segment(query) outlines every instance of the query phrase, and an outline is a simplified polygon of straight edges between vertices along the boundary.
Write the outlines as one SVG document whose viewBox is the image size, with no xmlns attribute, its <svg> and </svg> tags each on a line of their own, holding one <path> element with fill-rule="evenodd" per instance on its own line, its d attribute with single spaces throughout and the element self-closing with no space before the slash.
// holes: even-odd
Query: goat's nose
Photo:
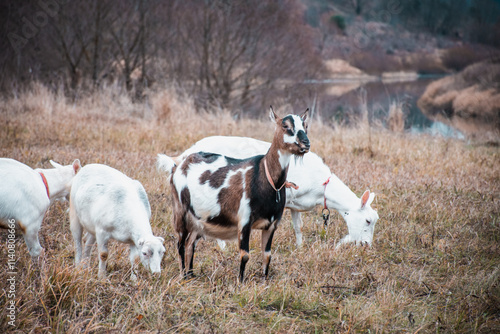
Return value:
<svg viewBox="0 0 500 334">
<path fill-rule="evenodd" d="M 310 142 L 308 138 L 306 136 L 306 138 L 302 140 L 302 144 L 308 149 L 310 148 Z"/>
<path fill-rule="evenodd" d="M 305 137 L 299 138 L 299 139 L 302 146 L 307 150 L 311 149 L 310 148 L 310 142 L 307 136 L 303 136 Z"/>
<path fill-rule="evenodd" d="M 300 130 L 297 135 L 297 138 L 301 144 L 305 146 L 308 150 L 310 147 L 310 143 L 306 133 L 304 131 Z"/>
</svg>

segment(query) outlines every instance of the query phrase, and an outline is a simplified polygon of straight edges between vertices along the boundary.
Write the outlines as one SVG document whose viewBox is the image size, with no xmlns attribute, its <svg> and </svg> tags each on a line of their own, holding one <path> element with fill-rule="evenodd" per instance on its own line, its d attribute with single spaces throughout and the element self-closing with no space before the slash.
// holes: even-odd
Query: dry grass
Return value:
<svg viewBox="0 0 500 334">
<path fill-rule="evenodd" d="M 387 122 L 388 128 L 392 131 L 401 133 L 404 132 L 405 119 L 405 115 L 403 109 L 403 102 L 397 101 L 391 101 L 387 118 Z"/>
<path fill-rule="evenodd" d="M 380 215 L 372 248 L 348 247 L 335 251 L 333 246 L 347 231 L 339 215 L 335 214 L 327 231 L 323 230 L 319 209 L 304 215 L 304 248 L 296 249 L 288 212 L 275 237 L 270 277 L 267 281 L 261 277 L 258 233 L 252 236 L 250 263 L 247 269 L 248 281 L 242 285 L 237 284 L 238 258 L 235 244 L 221 252 L 213 241 L 200 241 L 195 260 L 195 280 L 180 281 L 174 234 L 170 224 L 172 213 L 169 187 L 164 177 L 156 171 L 154 164 L 157 152 L 179 153 L 200 138 L 214 134 L 243 135 L 269 140 L 273 126 L 266 120 L 235 120 L 225 111 L 197 115 L 189 98 L 168 91 L 154 94 L 147 105 L 137 105 L 111 91 L 72 102 L 37 85 L 30 92 L 2 101 L 0 107 L 0 154 L 23 162 L 33 167 L 49 167 L 48 158 L 66 164 L 79 157 L 83 164 L 98 162 L 110 165 L 141 181 L 148 193 L 152 208 L 152 224 L 155 234 L 166 237 L 162 276 L 154 278 L 141 266 L 137 285 L 129 281 L 128 247 L 112 242 L 107 280 L 98 280 L 96 258 L 89 269 L 79 270 L 73 267 L 73 246 L 65 203 L 57 203 L 50 208 L 41 230 L 41 242 L 45 249 L 45 258 L 38 263 L 30 261 L 23 239 L 18 239 L 17 248 L 16 304 L 18 308 L 15 329 L 8 326 L 5 307 L 0 308 L 0 328 L 26 333 L 57 332 L 381 332 L 477 332 L 488 333 L 500 330 L 500 185 L 499 148 L 467 144 L 461 141 L 437 137 L 401 135 L 378 129 L 332 129 L 314 121 L 310 127 L 310 137 L 314 151 L 323 157 L 332 170 L 358 194 L 368 188 L 378 194 L 374 203 Z M 2 231 L 0 254 L 2 288 L 8 276 L 5 272 L 7 232 Z M 3 289 L 0 293 L 0 305 L 6 305 L 7 295 Z"/>
</svg>

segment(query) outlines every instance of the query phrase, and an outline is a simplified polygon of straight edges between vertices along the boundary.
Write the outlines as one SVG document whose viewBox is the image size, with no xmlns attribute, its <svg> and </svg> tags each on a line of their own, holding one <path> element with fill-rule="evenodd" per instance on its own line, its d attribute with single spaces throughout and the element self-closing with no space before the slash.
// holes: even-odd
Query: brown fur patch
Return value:
<svg viewBox="0 0 500 334">
<path fill-rule="evenodd" d="M 183 209 L 182 204 L 179 199 L 177 190 L 173 181 L 173 178 L 171 178 L 171 196 L 173 203 L 173 214 L 174 216 L 172 222 L 174 229 L 177 233 L 179 233 L 183 231 L 182 220 L 182 215 Z"/>
<path fill-rule="evenodd" d="M 8 220 L 0 219 L 0 228 L 4 229 L 8 229 L 9 228 L 8 224 Z"/>
<path fill-rule="evenodd" d="M 207 170 L 208 171 L 203 172 L 200 176 L 199 181 L 200 184 L 203 184 L 210 180 L 210 176 L 212 175 L 212 172 Z"/>
<path fill-rule="evenodd" d="M 205 184 L 203 183 L 209 182 L 209 184 L 212 188 L 217 189 L 221 187 L 224 183 L 227 177 L 227 174 L 231 171 L 236 171 L 243 168 L 245 168 L 250 164 L 240 163 L 238 159 L 238 163 L 234 163 L 234 160 L 228 159 L 227 161 L 228 165 L 222 167 L 213 172 L 206 171 L 200 176 L 199 180 L 200 184 Z"/>
<path fill-rule="evenodd" d="M 271 258 L 271 254 L 263 254 L 263 267 L 265 268 L 269 265 Z"/>
<path fill-rule="evenodd" d="M 260 219 L 256 221 L 252 224 L 252 229 L 259 229 L 264 230 L 268 229 L 271 224 L 271 223 L 269 220 L 265 219 Z"/>
<path fill-rule="evenodd" d="M 100 256 L 101 261 L 106 262 L 108 257 L 108 253 L 106 252 L 102 252 L 101 251 Z"/>
<path fill-rule="evenodd" d="M 229 186 L 226 188 L 220 190 L 218 200 L 222 205 L 222 210 L 226 212 L 230 212 L 236 215 L 239 209 L 241 200 L 243 196 L 243 172 L 239 172 L 232 176 L 229 181 Z"/>
<path fill-rule="evenodd" d="M 214 161 L 221 156 L 217 154 L 210 154 L 202 152 L 197 152 L 199 153 L 194 153 L 189 155 L 182 163 L 180 167 L 181 170 L 183 175 L 187 176 L 188 171 L 191 164 L 197 164 L 203 162 L 210 163 Z"/>
<path fill-rule="evenodd" d="M 206 223 L 229 227 L 230 226 L 238 226 L 240 218 L 239 219 L 238 212 L 240 207 L 240 203 L 243 196 L 243 174 L 241 171 L 230 177 L 229 186 L 220 190 L 218 197 L 218 202 L 221 206 L 221 211 L 219 215 L 211 219 Z"/>
<path fill-rule="evenodd" d="M 19 229 L 24 236 L 26 233 L 26 225 L 25 227 L 21 221 L 16 221 L 17 225 L 18 225 Z"/>
<path fill-rule="evenodd" d="M 224 226 L 216 224 L 205 223 L 204 226 L 204 232 L 207 236 L 224 240 L 233 240 L 237 239 L 238 233 L 238 229 L 236 225 L 226 226 Z"/>
</svg>

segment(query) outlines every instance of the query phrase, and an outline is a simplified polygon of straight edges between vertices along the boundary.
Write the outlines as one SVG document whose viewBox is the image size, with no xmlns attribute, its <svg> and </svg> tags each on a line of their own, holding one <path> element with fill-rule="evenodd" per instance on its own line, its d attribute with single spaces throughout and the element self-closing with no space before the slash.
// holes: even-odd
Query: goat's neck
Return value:
<svg viewBox="0 0 500 334">
<path fill-rule="evenodd" d="M 271 177 L 276 186 L 280 186 L 281 185 L 276 183 L 282 178 L 283 173 L 285 173 L 285 178 L 292 155 L 291 153 L 281 150 L 278 147 L 274 142 L 265 156 L 265 160 Z M 281 181 L 284 182 L 284 180 Z"/>
<path fill-rule="evenodd" d="M 55 200 L 61 198 L 65 196 L 69 193 L 70 187 L 67 183 L 63 178 L 58 170 L 54 168 L 55 169 L 37 169 L 36 172 L 43 173 L 47 181 L 49 192 L 49 197 L 51 204 Z M 44 182 L 41 179 L 40 182 Z"/>
<path fill-rule="evenodd" d="M 348 187 L 336 176 L 332 173 L 330 181 L 326 186 L 324 193 L 327 199 L 327 206 L 334 209 L 341 211 L 349 211 L 357 209 L 360 207 L 360 200 L 352 190 Z"/>
</svg>

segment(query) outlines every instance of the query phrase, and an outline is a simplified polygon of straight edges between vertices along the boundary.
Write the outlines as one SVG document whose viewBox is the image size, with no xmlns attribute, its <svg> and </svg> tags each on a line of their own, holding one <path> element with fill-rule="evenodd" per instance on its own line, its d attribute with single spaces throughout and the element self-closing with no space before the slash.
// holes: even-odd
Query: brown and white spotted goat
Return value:
<svg viewBox="0 0 500 334">
<path fill-rule="evenodd" d="M 262 229 L 263 272 L 267 278 L 271 256 L 270 252 L 273 235 L 281 219 L 286 202 L 285 187 L 289 162 L 293 156 L 301 156 L 308 152 L 310 147 L 305 121 L 307 117 L 308 110 L 300 117 L 292 114 L 279 119 L 271 108 L 270 113 L 271 119 L 277 124 L 272 145 L 267 154 L 241 160 L 217 154 L 200 152 L 191 154 L 175 168 L 171 179 L 174 207 L 174 228 L 178 235 L 179 262 L 181 273 L 188 277 L 192 275 L 195 246 L 199 238 L 207 237 L 225 240 L 238 239 L 241 259 L 239 280 L 243 282 L 245 266 L 249 258 L 249 242 L 251 229 Z"/>
</svg>

